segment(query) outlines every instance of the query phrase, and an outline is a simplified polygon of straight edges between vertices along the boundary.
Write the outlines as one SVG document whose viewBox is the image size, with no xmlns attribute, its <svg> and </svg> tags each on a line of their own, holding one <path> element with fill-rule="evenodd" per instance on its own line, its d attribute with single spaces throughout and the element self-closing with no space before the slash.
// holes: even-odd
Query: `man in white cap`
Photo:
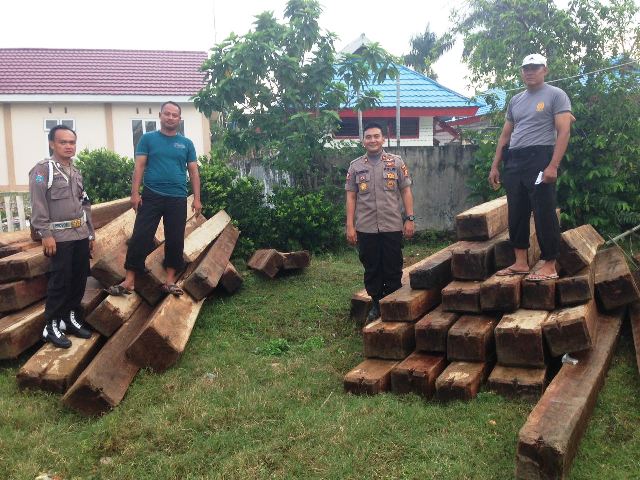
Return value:
<svg viewBox="0 0 640 480">
<path fill-rule="evenodd" d="M 556 260 L 559 255 L 560 229 L 556 213 L 556 181 L 560 162 L 566 151 L 569 140 L 572 118 L 570 100 L 564 91 L 543 81 L 548 72 L 546 58 L 538 53 L 525 56 L 521 66 L 521 74 L 527 90 L 515 95 L 509 103 L 504 126 L 498 142 L 489 177 L 490 184 L 497 189 L 500 183 L 499 165 L 503 162 L 502 178 L 507 194 L 509 213 L 509 230 L 510 240 L 515 252 L 515 264 L 497 272 L 497 275 L 514 275 L 527 273 L 526 280 L 535 282 L 557 278 Z M 543 265 L 534 272 L 530 272 L 527 255 L 529 244 L 529 223 L 532 210 Z"/>
</svg>

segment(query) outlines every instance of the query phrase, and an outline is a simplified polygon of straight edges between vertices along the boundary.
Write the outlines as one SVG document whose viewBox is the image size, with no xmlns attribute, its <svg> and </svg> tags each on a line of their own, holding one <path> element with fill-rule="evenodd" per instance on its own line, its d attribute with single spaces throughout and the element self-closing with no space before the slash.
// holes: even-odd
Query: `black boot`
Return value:
<svg viewBox="0 0 640 480">
<path fill-rule="evenodd" d="M 79 319 L 74 310 L 70 310 L 70 311 L 66 318 L 60 322 L 60 328 L 64 331 L 68 332 L 79 338 L 87 339 L 91 337 L 91 332 Z"/>
<path fill-rule="evenodd" d="M 372 302 L 372 306 L 367 316 L 366 321 L 367 324 L 375 320 L 380 317 L 380 309 L 379 300 L 373 298 Z"/>
<path fill-rule="evenodd" d="M 72 344 L 70 340 L 63 334 L 59 327 L 59 319 L 53 319 L 46 325 L 43 331 L 43 340 L 51 342 L 55 346 L 59 348 L 69 348 Z"/>
</svg>

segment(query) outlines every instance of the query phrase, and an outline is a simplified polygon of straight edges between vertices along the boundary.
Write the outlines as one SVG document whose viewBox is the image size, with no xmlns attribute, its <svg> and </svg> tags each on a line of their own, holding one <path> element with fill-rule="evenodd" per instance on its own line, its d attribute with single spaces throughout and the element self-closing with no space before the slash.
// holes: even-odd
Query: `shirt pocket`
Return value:
<svg viewBox="0 0 640 480">
<path fill-rule="evenodd" d="M 398 189 L 398 177 L 397 168 L 394 167 L 390 168 L 385 168 L 383 172 L 383 186 L 384 190 L 389 191 L 394 191 Z"/>
<path fill-rule="evenodd" d="M 371 189 L 371 176 L 369 171 L 361 171 L 356 173 L 356 182 L 358 186 L 358 190 L 359 194 L 368 194 Z"/>
<path fill-rule="evenodd" d="M 50 189 L 50 198 L 53 200 L 60 200 L 70 198 L 71 194 L 71 189 L 69 185 L 66 180 L 56 178 L 53 183 Z"/>
</svg>

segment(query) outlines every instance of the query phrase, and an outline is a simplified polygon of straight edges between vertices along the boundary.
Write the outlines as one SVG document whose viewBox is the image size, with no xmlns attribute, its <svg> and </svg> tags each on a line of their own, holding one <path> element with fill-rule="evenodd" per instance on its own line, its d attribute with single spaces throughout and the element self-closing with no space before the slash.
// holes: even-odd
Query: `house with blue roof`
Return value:
<svg viewBox="0 0 640 480">
<path fill-rule="evenodd" d="M 388 79 L 379 85 L 372 82 L 372 88 L 380 92 L 382 98 L 376 108 L 362 112 L 362 124 L 373 120 L 384 126 L 390 144 L 396 145 L 396 110 L 399 103 L 400 111 L 400 146 L 432 146 L 438 144 L 437 135 L 438 131 L 450 129 L 445 122 L 453 117 L 473 116 L 481 105 L 474 101 L 405 66 L 396 64 L 399 74 L 397 79 Z M 346 104 L 339 112 L 341 120 L 341 127 L 336 135 L 337 139 L 359 140 L 360 136 L 358 112 Z M 342 53 L 357 53 L 359 49 L 371 42 L 362 34 L 358 39 L 343 49 Z"/>
</svg>

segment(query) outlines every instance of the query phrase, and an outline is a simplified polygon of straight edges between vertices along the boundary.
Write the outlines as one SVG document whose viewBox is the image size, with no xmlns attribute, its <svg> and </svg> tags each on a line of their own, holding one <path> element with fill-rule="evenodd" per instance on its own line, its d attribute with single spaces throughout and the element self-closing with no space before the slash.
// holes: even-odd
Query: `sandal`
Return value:
<svg viewBox="0 0 640 480">
<path fill-rule="evenodd" d="M 525 280 L 531 282 L 541 282 L 549 280 L 557 279 L 560 277 L 557 273 L 545 275 L 546 274 L 531 273 L 525 277 Z"/>
<path fill-rule="evenodd" d="M 130 295 L 133 291 L 128 289 L 127 288 L 120 284 L 117 285 L 113 285 L 104 290 L 108 295 L 119 296 Z"/>
<path fill-rule="evenodd" d="M 530 273 L 529 269 L 525 271 L 520 271 L 512 269 L 511 267 L 508 267 L 498 271 L 495 275 L 498 276 L 510 276 L 526 274 Z"/>
<path fill-rule="evenodd" d="M 175 284 L 163 284 L 161 287 L 161 291 L 164 293 L 171 294 L 177 296 L 182 296 L 184 292 L 180 287 Z"/>
</svg>

